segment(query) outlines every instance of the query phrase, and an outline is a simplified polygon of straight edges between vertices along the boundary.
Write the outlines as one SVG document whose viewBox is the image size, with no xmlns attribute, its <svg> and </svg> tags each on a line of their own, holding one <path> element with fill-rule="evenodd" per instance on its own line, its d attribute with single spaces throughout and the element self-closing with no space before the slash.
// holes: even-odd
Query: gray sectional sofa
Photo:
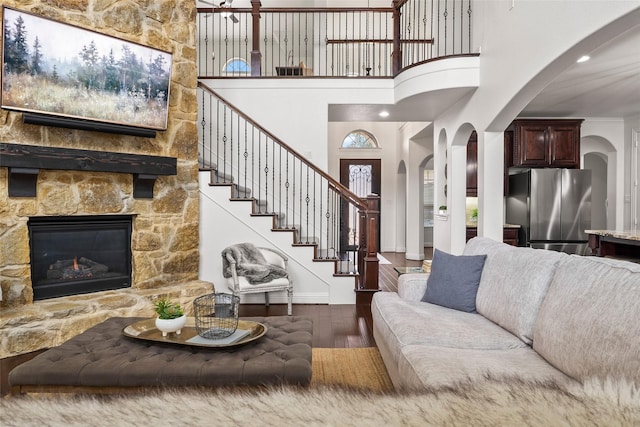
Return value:
<svg viewBox="0 0 640 427">
<path fill-rule="evenodd" d="M 379 292 L 373 297 L 372 308 L 374 337 L 395 388 L 418 390 L 492 379 L 499 380 L 517 379 L 525 382 L 575 385 L 594 380 L 630 384 L 640 387 L 640 264 L 603 258 L 574 256 L 556 252 L 513 247 L 481 236 L 467 242 L 463 255 L 487 254 L 477 291 L 475 313 L 464 312 L 421 301 L 425 292 L 429 274 L 406 274 L 399 277 L 398 292 Z"/>
</svg>

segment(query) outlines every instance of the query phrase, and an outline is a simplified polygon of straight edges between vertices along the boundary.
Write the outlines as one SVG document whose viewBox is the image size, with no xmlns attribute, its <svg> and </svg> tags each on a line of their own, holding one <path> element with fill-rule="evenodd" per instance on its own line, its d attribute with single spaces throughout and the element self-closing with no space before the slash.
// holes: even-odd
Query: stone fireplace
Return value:
<svg viewBox="0 0 640 427">
<path fill-rule="evenodd" d="M 151 180 L 132 171 L 121 172 L 86 168 L 88 159 L 79 155 L 76 168 L 52 167 L 45 157 L 35 169 L 0 167 L 0 359 L 57 345 L 109 317 L 122 316 L 151 316 L 153 299 L 168 296 L 180 302 L 190 314 L 193 298 L 212 292 L 212 284 L 199 281 L 199 196 L 198 191 L 195 26 L 195 2 L 187 0 L 146 2 L 82 0 L 63 0 L 56 2 L 26 2 L 19 0 L 4 0 L 6 5 L 173 53 L 173 61 L 167 131 L 158 131 L 154 138 L 30 124 L 23 121 L 22 113 L 0 109 L 0 145 L 40 147 L 51 151 L 50 158 L 55 159 L 65 150 L 100 152 L 112 164 L 118 164 L 126 155 L 174 159 L 175 168 L 172 173 L 160 173 Z M 55 255 L 32 252 L 31 226 L 41 221 L 92 218 L 128 218 L 130 230 L 128 261 L 113 261 L 98 251 L 75 253 L 64 237 L 56 238 Z M 77 259 L 82 268 L 99 274 L 117 269 L 119 285 L 128 284 L 120 289 L 91 289 L 90 293 L 74 290 L 75 295 L 40 298 L 40 285 L 47 286 L 54 277 L 45 278 L 50 267 L 63 269 L 49 276 L 70 276 L 75 285 L 82 287 L 83 275 L 65 269 Z M 28 179 L 34 186 L 33 195 L 10 196 L 10 180 Z M 100 242 L 95 247 L 105 247 L 112 238 L 98 233 L 88 237 Z M 149 190 L 151 197 L 140 197 L 136 190 L 141 186 Z M 43 261 L 45 267 L 33 267 L 32 261 Z"/>
</svg>

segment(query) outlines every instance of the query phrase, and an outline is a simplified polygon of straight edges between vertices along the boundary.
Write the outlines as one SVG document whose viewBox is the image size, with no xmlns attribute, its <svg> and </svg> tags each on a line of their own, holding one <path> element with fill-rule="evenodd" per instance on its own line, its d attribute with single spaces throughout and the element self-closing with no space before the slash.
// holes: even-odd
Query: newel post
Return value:
<svg viewBox="0 0 640 427">
<path fill-rule="evenodd" d="M 375 194 L 370 194 L 366 198 L 368 208 L 365 212 L 360 212 L 361 239 L 359 263 L 359 270 L 362 277 L 358 291 L 357 299 L 357 303 L 370 303 L 373 293 L 379 291 L 379 285 L 378 281 L 379 277 L 378 265 L 379 261 L 377 256 L 378 250 L 377 244 L 378 238 L 379 204 L 380 196 Z"/>
<path fill-rule="evenodd" d="M 261 4 L 260 0 L 251 0 L 252 12 L 251 11 L 252 19 L 252 40 L 251 63 L 251 76 L 261 76 L 261 58 L 262 56 L 260 50 L 260 12 Z"/>
</svg>

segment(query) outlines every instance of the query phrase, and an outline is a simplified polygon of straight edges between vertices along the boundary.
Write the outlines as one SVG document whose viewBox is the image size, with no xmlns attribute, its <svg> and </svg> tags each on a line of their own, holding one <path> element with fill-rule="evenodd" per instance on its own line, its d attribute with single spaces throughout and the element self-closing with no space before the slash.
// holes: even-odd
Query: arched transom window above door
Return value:
<svg viewBox="0 0 640 427">
<path fill-rule="evenodd" d="M 341 148 L 378 148 L 378 144 L 374 136 L 370 133 L 366 131 L 362 130 L 356 130 L 349 133 L 344 139 L 342 143 Z"/>
</svg>

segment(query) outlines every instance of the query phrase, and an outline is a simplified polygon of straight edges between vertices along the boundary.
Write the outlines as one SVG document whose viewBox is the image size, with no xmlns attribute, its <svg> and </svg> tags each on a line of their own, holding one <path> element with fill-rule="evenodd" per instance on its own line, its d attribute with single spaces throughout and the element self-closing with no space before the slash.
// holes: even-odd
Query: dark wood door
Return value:
<svg viewBox="0 0 640 427">
<path fill-rule="evenodd" d="M 376 194 L 381 196 L 381 159 L 340 159 L 340 182 L 358 196 L 364 198 L 370 194 Z M 357 213 L 348 203 L 342 202 L 341 210 L 342 214 L 342 218 L 340 226 L 340 240 L 341 248 L 351 248 L 359 242 L 359 237 L 354 232 L 354 228 L 352 225 Z M 380 248 L 380 225 L 381 221 L 379 219 L 378 224 L 377 240 L 378 248 Z"/>
</svg>

